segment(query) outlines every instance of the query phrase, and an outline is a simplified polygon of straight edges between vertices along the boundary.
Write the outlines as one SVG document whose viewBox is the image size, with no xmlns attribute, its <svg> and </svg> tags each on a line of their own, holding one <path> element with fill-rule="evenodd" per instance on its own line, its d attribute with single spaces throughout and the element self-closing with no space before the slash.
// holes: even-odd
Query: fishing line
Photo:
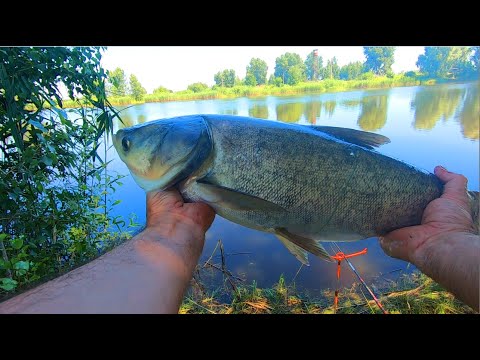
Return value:
<svg viewBox="0 0 480 360">
<path fill-rule="evenodd" d="M 388 314 L 388 313 L 381 304 L 373 292 L 368 286 L 360 275 L 351 263 L 345 256 L 336 242 L 332 242 L 337 248 L 339 252 L 343 254 L 343 258 L 347 263 L 351 269 L 355 274 L 362 284 L 363 284 L 365 288 L 370 294 L 377 305 L 384 314 Z"/>
</svg>

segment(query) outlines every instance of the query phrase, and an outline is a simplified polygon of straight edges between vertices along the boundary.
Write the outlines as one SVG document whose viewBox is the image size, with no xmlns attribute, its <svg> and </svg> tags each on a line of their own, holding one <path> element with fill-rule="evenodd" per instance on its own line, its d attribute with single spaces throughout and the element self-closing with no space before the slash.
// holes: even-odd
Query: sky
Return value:
<svg viewBox="0 0 480 360">
<path fill-rule="evenodd" d="M 286 52 L 298 53 L 303 60 L 312 50 L 317 49 L 325 65 L 327 60 L 336 56 L 339 65 L 342 66 L 355 61 L 365 61 L 362 46 L 235 46 L 133 46 L 129 47 L 117 46 L 109 46 L 102 56 L 102 64 L 105 69 L 112 70 L 120 66 L 129 78 L 130 74 L 134 74 L 149 94 L 157 87 L 162 86 L 174 91 L 185 90 L 188 85 L 197 82 L 203 82 L 210 86 L 214 85 L 214 74 L 225 69 L 233 69 L 238 77 L 243 79 L 246 74 L 246 68 L 252 58 L 259 58 L 265 61 L 268 67 L 267 79 L 274 71 L 275 59 Z M 415 63 L 419 55 L 424 52 L 424 47 L 417 47 L 401 46 L 396 48 L 394 57 L 395 61 L 392 67 L 394 72 L 413 70 L 417 69 Z"/>
</svg>

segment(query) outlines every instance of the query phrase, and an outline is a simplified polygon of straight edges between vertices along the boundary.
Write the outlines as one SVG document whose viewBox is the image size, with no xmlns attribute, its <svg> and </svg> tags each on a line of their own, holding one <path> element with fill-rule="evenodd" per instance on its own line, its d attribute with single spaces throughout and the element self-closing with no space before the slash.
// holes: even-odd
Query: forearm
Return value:
<svg viewBox="0 0 480 360">
<path fill-rule="evenodd" d="M 193 236 L 204 236 L 200 233 L 190 232 L 182 232 L 173 239 L 165 239 L 158 231 L 147 229 L 132 239 L 97 259 L 58 278 L 0 304 L 0 313 L 176 313 L 198 260 L 198 254 L 181 245 L 190 242 L 199 242 L 203 245 L 203 239 L 186 239 Z"/>
<path fill-rule="evenodd" d="M 458 233 L 456 234 L 446 233 L 440 235 L 445 239 L 438 239 L 425 244 L 420 254 L 412 262 L 423 272 L 451 292 L 459 299 L 477 311 L 479 311 L 479 290 L 480 250 L 480 236 L 468 233 Z M 454 261 L 451 260 L 453 255 Z"/>
</svg>

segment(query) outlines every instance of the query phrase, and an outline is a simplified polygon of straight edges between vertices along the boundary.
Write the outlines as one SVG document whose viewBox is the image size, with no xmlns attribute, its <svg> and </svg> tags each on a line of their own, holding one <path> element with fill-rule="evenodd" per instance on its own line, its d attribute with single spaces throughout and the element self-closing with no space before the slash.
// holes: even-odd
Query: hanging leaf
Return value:
<svg viewBox="0 0 480 360">
<path fill-rule="evenodd" d="M 11 244 L 14 249 L 18 250 L 22 247 L 24 242 L 22 237 L 16 237 L 11 240 Z"/>
<path fill-rule="evenodd" d="M 6 291 L 11 291 L 15 289 L 18 283 L 18 282 L 12 279 L 8 278 L 1 278 L 0 281 L 0 288 L 1 288 Z"/>
</svg>

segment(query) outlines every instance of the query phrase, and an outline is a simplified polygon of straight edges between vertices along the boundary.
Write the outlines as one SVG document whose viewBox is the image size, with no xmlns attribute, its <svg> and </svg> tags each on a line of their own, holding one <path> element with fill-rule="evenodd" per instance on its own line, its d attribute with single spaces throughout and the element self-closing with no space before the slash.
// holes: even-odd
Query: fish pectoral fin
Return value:
<svg viewBox="0 0 480 360">
<path fill-rule="evenodd" d="M 374 133 L 351 129 L 338 127 L 324 126 L 312 126 L 304 125 L 315 130 L 320 131 L 344 141 L 363 147 L 367 149 L 372 149 L 381 145 L 385 144 L 390 143 L 390 138 Z"/>
<path fill-rule="evenodd" d="M 232 189 L 219 185 L 214 184 L 209 182 L 205 179 L 198 179 L 197 183 L 202 194 L 205 198 L 205 201 L 220 205 L 227 208 L 235 210 L 250 210 L 273 211 L 286 211 L 283 207 L 253 195 L 247 194 L 237 190 Z"/>
<path fill-rule="evenodd" d="M 333 262 L 331 257 L 320 243 L 319 241 L 309 238 L 294 234 L 290 232 L 285 228 L 275 228 L 275 235 L 283 237 L 297 246 L 329 262 Z"/>
<path fill-rule="evenodd" d="M 308 255 L 307 251 L 303 249 L 297 245 L 293 243 L 288 239 L 282 236 L 283 235 L 276 234 L 277 237 L 294 256 L 303 264 L 307 266 L 309 266 Z"/>
</svg>

